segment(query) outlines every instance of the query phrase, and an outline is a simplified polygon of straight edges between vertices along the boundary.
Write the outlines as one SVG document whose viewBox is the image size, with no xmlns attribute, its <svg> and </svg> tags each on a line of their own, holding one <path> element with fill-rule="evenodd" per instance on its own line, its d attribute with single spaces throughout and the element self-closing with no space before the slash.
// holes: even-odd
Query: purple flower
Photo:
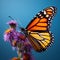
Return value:
<svg viewBox="0 0 60 60">
<path fill-rule="evenodd" d="M 5 34 L 4 35 L 4 41 L 9 41 L 9 35 Z"/>
<path fill-rule="evenodd" d="M 10 25 L 11 24 L 16 24 L 18 23 L 14 20 L 12 20 L 6 23 Z"/>
</svg>

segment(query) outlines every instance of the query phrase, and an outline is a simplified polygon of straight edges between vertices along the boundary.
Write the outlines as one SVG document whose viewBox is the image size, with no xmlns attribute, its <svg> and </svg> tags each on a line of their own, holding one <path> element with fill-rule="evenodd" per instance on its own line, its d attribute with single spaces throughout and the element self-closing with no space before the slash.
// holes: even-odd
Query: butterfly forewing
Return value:
<svg viewBox="0 0 60 60">
<path fill-rule="evenodd" d="M 51 21 L 56 12 L 56 8 L 52 6 L 53 7 L 49 7 L 45 9 L 42 10 L 44 11 L 40 11 L 37 15 L 36 13 L 36 17 L 33 18 L 26 28 L 27 30 L 32 31 L 37 31 L 35 32 L 40 31 L 40 32 L 43 31 L 48 31 L 51 23 Z"/>
</svg>

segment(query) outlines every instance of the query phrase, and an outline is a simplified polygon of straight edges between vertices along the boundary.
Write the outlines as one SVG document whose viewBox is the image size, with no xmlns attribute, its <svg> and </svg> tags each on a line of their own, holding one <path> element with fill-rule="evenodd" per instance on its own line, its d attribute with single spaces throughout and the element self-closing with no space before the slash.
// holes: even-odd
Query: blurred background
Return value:
<svg viewBox="0 0 60 60">
<path fill-rule="evenodd" d="M 50 6 L 55 6 L 57 8 L 57 12 L 55 17 L 53 19 L 52 24 L 50 29 L 54 36 L 54 42 L 51 47 L 48 48 L 45 52 L 39 53 L 33 50 L 32 53 L 33 57 L 34 55 L 35 60 L 60 60 L 60 46 L 59 48 L 60 40 L 60 19 L 59 21 L 60 13 L 60 5 L 59 7 L 60 1 L 58 0 L 0 0 L 0 60 L 9 60 L 13 57 L 17 56 L 17 54 L 16 50 L 14 51 L 13 51 L 11 46 L 8 42 L 4 42 L 4 37 L 3 39 L 4 32 L 7 28 L 8 29 L 9 26 L 6 24 L 10 19 L 8 16 L 12 16 L 18 23 L 19 24 L 23 27 L 25 28 L 31 20 L 36 14 L 37 13 L 43 9 Z"/>
</svg>

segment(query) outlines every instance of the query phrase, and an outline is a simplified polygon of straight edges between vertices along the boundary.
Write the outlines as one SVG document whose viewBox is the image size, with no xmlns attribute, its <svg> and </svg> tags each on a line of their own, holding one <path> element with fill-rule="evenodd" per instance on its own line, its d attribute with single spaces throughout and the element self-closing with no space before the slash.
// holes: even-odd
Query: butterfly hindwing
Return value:
<svg viewBox="0 0 60 60">
<path fill-rule="evenodd" d="M 30 34 L 33 38 L 31 39 L 35 40 L 37 47 L 35 47 L 39 49 L 38 51 L 42 51 L 46 50 L 46 48 L 50 45 L 53 40 L 52 34 L 49 32 L 50 33 L 46 32 L 41 33 L 37 32 L 31 32 Z M 39 44 L 39 45 L 38 46 L 38 44 Z M 41 48 L 39 48 L 39 47 L 40 47 Z M 38 49 L 36 49 L 36 50 L 37 50 Z"/>
</svg>

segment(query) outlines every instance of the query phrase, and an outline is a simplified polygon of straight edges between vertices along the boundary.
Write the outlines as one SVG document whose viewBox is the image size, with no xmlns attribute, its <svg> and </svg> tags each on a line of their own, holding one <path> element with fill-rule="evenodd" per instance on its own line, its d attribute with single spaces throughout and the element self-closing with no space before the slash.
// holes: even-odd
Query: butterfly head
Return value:
<svg viewBox="0 0 60 60">
<path fill-rule="evenodd" d="M 20 28 L 23 33 L 25 30 L 24 28 Z"/>
<path fill-rule="evenodd" d="M 27 35 L 27 29 L 23 28 L 20 28 L 22 32 L 26 35 Z"/>
</svg>

